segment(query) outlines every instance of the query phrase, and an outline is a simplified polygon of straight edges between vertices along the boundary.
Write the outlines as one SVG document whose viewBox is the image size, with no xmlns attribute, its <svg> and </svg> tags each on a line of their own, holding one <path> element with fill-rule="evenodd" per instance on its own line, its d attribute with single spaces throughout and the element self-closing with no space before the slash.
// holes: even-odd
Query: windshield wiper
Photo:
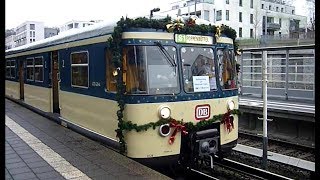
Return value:
<svg viewBox="0 0 320 180">
<path fill-rule="evenodd" d="M 177 66 L 174 59 L 172 58 L 164 47 L 160 42 L 154 42 L 155 45 L 157 45 L 166 58 L 166 59 L 168 62 L 172 67 L 176 67 Z"/>
</svg>

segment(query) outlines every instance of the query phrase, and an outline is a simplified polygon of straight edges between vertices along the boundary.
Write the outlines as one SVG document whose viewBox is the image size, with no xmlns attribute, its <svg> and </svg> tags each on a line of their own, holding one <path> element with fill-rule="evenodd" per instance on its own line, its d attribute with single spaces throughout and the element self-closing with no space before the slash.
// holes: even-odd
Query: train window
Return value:
<svg viewBox="0 0 320 180">
<path fill-rule="evenodd" d="M 6 77 L 9 78 L 11 77 L 11 65 L 10 60 L 6 60 Z"/>
<path fill-rule="evenodd" d="M 235 58 L 233 50 L 223 49 L 225 50 L 219 49 L 217 52 L 217 56 L 219 64 L 219 78 L 220 84 L 223 89 L 232 89 L 237 88 L 237 82 L 236 63 Z"/>
<path fill-rule="evenodd" d="M 112 55 L 110 50 L 107 50 L 106 53 L 106 79 L 107 81 L 106 86 L 107 86 L 106 88 L 107 90 L 112 92 L 116 92 L 116 82 L 117 84 L 116 78 L 117 80 L 116 76 L 113 75 L 113 72 L 115 69 L 114 65 L 112 61 Z"/>
<path fill-rule="evenodd" d="M 160 46 L 128 46 L 125 51 L 124 55 L 126 56 L 126 82 L 127 92 L 130 94 L 172 94 L 180 92 L 178 80 L 176 61 L 176 48 L 172 46 L 164 46 L 162 50 Z"/>
<path fill-rule="evenodd" d="M 26 61 L 27 67 L 26 65 L 27 69 L 26 70 L 27 76 L 27 80 L 29 81 L 33 81 L 34 79 L 34 58 L 30 58 L 26 59 Z"/>
<path fill-rule="evenodd" d="M 217 89 L 216 77 L 215 70 L 215 66 L 213 49 L 204 47 L 181 47 L 181 59 L 183 67 L 183 74 L 184 88 L 186 92 L 195 92 L 212 91 Z"/>
<path fill-rule="evenodd" d="M 12 60 L 11 63 L 11 69 L 10 67 L 11 71 L 10 69 L 11 73 L 11 78 L 15 78 L 16 76 L 16 64 L 15 60 Z"/>
<path fill-rule="evenodd" d="M 35 81 L 39 82 L 43 82 L 43 75 L 44 77 L 43 70 L 43 66 L 44 62 L 43 61 L 43 57 L 35 57 L 34 60 L 35 65 L 34 66 L 34 77 Z"/>
<path fill-rule="evenodd" d="M 7 60 L 6 63 L 6 77 L 9 78 L 15 78 L 16 76 L 16 67 L 15 60 Z"/>
<path fill-rule="evenodd" d="M 76 53 L 71 53 L 71 78 L 72 80 L 71 85 L 77 87 L 88 87 L 88 81 L 89 77 L 88 68 L 88 52 L 74 52 Z"/>
</svg>

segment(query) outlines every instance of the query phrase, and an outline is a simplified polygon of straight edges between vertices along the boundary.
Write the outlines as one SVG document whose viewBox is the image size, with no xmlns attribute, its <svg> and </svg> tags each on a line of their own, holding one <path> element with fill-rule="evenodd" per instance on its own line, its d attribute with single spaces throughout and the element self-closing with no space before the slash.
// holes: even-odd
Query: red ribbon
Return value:
<svg viewBox="0 0 320 180">
<path fill-rule="evenodd" d="M 174 120 L 172 121 L 171 121 L 169 125 L 170 125 L 170 129 L 171 127 L 175 128 L 174 132 L 172 134 L 169 140 L 169 144 L 172 145 L 174 143 L 175 137 L 178 131 L 181 131 L 184 135 L 188 134 L 188 133 L 185 126 L 181 124 L 178 124 L 178 122 Z"/>
<path fill-rule="evenodd" d="M 222 124 L 223 122 L 228 133 L 230 133 L 234 127 L 233 121 L 233 117 L 232 119 L 230 115 L 231 113 L 229 109 L 228 112 L 223 115 Z"/>
</svg>

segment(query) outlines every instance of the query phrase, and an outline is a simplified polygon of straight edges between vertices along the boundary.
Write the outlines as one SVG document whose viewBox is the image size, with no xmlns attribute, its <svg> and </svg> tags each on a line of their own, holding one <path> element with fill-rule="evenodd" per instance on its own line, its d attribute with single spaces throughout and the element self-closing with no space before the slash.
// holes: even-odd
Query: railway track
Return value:
<svg viewBox="0 0 320 180">
<path fill-rule="evenodd" d="M 300 144 L 297 144 L 283 140 L 275 139 L 270 138 L 269 140 L 268 138 L 268 151 L 284 155 L 301 159 L 312 162 L 315 162 L 315 149 L 314 147 Z M 262 141 L 262 137 L 258 135 L 245 132 L 239 132 L 239 136 L 238 143 L 244 145 L 260 149 L 262 149 L 263 146 Z"/>
<path fill-rule="evenodd" d="M 263 180 L 270 179 L 289 180 L 290 178 L 277 174 L 260 169 L 241 163 L 228 159 L 224 159 L 221 161 L 217 161 L 219 160 L 214 161 L 213 165 L 213 169 L 211 169 L 209 165 L 211 161 L 207 160 L 206 161 L 206 165 L 199 169 L 191 168 L 187 168 L 188 172 L 187 173 L 183 179 L 187 180 L 192 179 L 208 179 L 215 180 L 219 179 L 221 180 L 234 179 Z"/>
</svg>

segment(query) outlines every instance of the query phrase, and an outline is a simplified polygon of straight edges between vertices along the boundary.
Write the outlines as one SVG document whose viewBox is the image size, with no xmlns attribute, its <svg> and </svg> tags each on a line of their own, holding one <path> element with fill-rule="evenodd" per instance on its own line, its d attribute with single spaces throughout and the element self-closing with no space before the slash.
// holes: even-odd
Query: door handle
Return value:
<svg viewBox="0 0 320 180">
<path fill-rule="evenodd" d="M 61 82 L 60 75 L 60 73 L 57 73 L 57 78 L 58 82 Z"/>
</svg>

